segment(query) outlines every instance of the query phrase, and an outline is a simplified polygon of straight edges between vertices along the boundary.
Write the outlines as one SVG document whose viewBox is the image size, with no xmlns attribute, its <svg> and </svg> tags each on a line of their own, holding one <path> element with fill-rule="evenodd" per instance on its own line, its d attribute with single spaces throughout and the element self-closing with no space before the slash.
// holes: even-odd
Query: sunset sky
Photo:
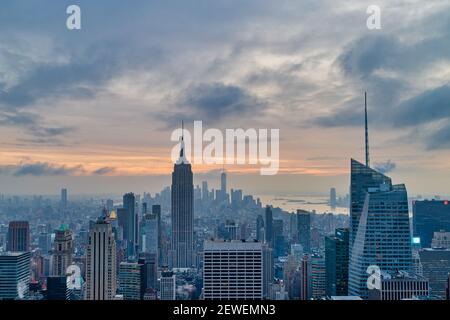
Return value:
<svg viewBox="0 0 450 320">
<path fill-rule="evenodd" d="M 371 166 L 386 170 L 396 183 L 405 183 L 410 195 L 450 194 L 450 4 L 448 0 L 406 1 L 267 0 L 53 1 L 2 0 L 0 4 L 0 194 L 57 194 L 61 187 L 68 187 L 71 193 L 113 193 L 157 191 L 169 183 L 172 166 L 170 153 L 175 144 L 169 137 L 183 119 L 187 129 L 191 131 L 194 120 L 202 120 L 204 128 L 255 128 L 280 129 L 280 173 L 275 176 L 259 177 L 259 166 L 229 166 L 230 185 L 257 194 L 326 194 L 333 185 L 341 195 L 348 191 L 350 158 L 364 161 L 364 91 L 368 91 Z M 221 166 L 194 165 L 195 183 L 209 178 L 214 188 Z M 67 30 L 66 7 L 75 3 L 81 7 L 81 30 Z M 366 25 L 368 6 L 374 4 L 381 7 L 381 30 L 369 30 Z"/>
</svg>

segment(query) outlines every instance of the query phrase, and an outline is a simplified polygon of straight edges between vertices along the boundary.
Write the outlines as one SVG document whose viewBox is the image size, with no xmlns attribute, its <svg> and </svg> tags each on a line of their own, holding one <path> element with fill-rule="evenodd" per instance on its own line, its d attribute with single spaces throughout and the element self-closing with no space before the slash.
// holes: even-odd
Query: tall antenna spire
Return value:
<svg viewBox="0 0 450 320">
<path fill-rule="evenodd" d="M 365 92 L 365 162 L 367 167 L 371 166 L 370 165 L 369 150 L 369 145 L 368 126 L 368 122 L 367 103 L 367 92 Z"/>
<path fill-rule="evenodd" d="M 185 153 L 184 135 L 184 122 L 182 119 L 182 135 L 180 145 L 180 150 L 179 159 L 177 162 L 178 164 L 183 163 L 187 163 L 187 161 Z"/>
<path fill-rule="evenodd" d="M 182 120 L 182 141 L 184 141 L 184 120 Z"/>
</svg>

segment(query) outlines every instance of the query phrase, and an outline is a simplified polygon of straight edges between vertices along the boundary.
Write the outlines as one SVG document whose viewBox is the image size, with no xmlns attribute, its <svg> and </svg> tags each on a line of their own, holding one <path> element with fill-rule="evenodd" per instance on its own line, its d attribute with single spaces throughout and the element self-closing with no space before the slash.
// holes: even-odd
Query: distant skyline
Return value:
<svg viewBox="0 0 450 320">
<path fill-rule="evenodd" d="M 182 120 L 190 131 L 194 120 L 202 120 L 207 128 L 280 128 L 280 170 L 277 176 L 259 177 L 258 168 L 249 166 L 225 167 L 229 172 L 229 187 L 241 188 L 250 194 L 328 194 L 329 188 L 336 187 L 338 194 L 347 194 L 349 186 L 350 157 L 364 162 L 364 91 L 368 91 L 368 106 L 371 166 L 388 172 L 394 181 L 406 184 L 408 195 L 449 195 L 450 164 L 450 2 L 436 0 L 380 1 L 382 30 L 368 30 L 366 9 L 373 1 L 292 0 L 280 1 L 243 0 L 187 1 L 133 1 L 132 5 L 117 0 L 103 1 L 76 1 L 82 11 L 82 30 L 67 31 L 65 9 L 72 1 L 44 1 L 4 0 L 0 8 L 0 194 L 59 194 L 61 187 L 67 187 L 70 194 L 99 194 L 149 191 L 153 193 L 170 184 L 171 163 L 170 152 L 174 145 L 169 136 Z M 193 166 L 194 184 L 206 179 L 218 188 L 221 166 Z"/>
</svg>

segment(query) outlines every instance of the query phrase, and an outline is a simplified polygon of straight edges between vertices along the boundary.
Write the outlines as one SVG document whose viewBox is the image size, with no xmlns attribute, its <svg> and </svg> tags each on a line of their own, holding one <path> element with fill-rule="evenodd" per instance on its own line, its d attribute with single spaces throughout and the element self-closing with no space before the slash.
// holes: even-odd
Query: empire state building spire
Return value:
<svg viewBox="0 0 450 320">
<path fill-rule="evenodd" d="M 177 164 L 181 164 L 186 163 L 187 165 L 188 161 L 186 157 L 185 151 L 184 134 L 184 121 L 182 121 L 182 135 L 180 145 L 180 151 L 179 158 L 176 163 Z"/>
</svg>

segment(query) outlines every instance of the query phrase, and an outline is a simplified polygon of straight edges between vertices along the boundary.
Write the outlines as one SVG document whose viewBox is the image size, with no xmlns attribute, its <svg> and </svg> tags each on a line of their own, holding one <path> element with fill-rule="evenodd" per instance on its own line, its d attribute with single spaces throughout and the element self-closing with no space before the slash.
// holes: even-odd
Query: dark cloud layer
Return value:
<svg viewBox="0 0 450 320">
<path fill-rule="evenodd" d="M 106 175 L 112 173 L 114 173 L 116 170 L 116 168 L 112 167 L 103 167 L 93 171 L 92 174 L 97 175 Z"/>
<path fill-rule="evenodd" d="M 60 166 L 48 163 L 38 162 L 40 163 L 27 163 L 21 164 L 14 170 L 13 175 L 17 177 L 26 176 L 58 176 L 71 175 L 84 172 L 82 165 L 72 167 L 64 166 Z"/>
<path fill-rule="evenodd" d="M 235 119 L 248 116 L 258 116 L 263 112 L 267 106 L 265 102 L 262 101 L 248 92 L 243 88 L 239 86 L 215 82 L 216 83 L 204 83 L 192 86 L 183 91 L 177 99 L 171 111 L 158 115 L 158 119 L 170 126 L 179 125 L 183 119 L 187 122 L 191 122 L 195 120 L 205 121 L 211 123 L 217 123 L 226 119 Z"/>
<path fill-rule="evenodd" d="M 32 176 L 36 177 L 51 176 L 63 176 L 86 175 L 107 175 L 116 171 L 116 168 L 112 167 L 103 167 L 90 171 L 86 170 L 82 165 L 69 166 L 65 165 L 59 165 L 47 162 L 25 162 L 15 165 L 10 165 L 0 166 L 0 174 L 13 175 L 11 176 L 17 177 Z"/>
</svg>

